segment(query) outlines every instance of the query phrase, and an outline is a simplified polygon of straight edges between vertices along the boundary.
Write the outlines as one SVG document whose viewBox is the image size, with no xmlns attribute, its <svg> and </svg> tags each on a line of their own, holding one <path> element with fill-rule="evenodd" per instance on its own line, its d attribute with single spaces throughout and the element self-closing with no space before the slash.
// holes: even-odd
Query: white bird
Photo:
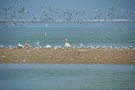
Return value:
<svg viewBox="0 0 135 90">
<path fill-rule="evenodd" d="M 65 39 L 65 42 L 64 47 L 68 48 L 72 46 L 69 44 L 67 39 Z"/>
<path fill-rule="evenodd" d="M 41 47 L 39 43 L 39 41 L 35 42 L 34 43 L 38 46 L 39 46 L 40 49 Z"/>
<path fill-rule="evenodd" d="M 55 51 L 57 48 L 57 46 L 54 46 Z"/>
<path fill-rule="evenodd" d="M 81 48 L 85 47 L 84 46 L 81 42 L 80 47 Z"/>
<path fill-rule="evenodd" d="M 52 46 L 48 44 L 45 46 L 43 47 L 47 48 L 51 48 Z"/>
<path fill-rule="evenodd" d="M 46 38 L 47 35 L 47 32 L 44 33 Z"/>
<path fill-rule="evenodd" d="M 25 48 L 24 47 L 22 44 L 18 43 L 17 46 L 19 49 L 21 48 Z"/>
<path fill-rule="evenodd" d="M 1 45 L 0 44 L 0 48 L 3 48 L 5 46 Z"/>
<path fill-rule="evenodd" d="M 14 49 L 13 48 L 10 44 L 9 47 L 10 49 Z"/>
<path fill-rule="evenodd" d="M 65 43 L 65 46 L 63 47 L 67 47 L 67 48 L 72 46 L 68 43 Z"/>
</svg>

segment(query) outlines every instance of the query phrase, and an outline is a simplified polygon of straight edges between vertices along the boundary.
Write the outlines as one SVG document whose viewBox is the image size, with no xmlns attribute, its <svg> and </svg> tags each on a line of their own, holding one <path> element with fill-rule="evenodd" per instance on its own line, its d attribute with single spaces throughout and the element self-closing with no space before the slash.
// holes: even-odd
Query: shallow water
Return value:
<svg viewBox="0 0 135 90">
<path fill-rule="evenodd" d="M 0 44 L 6 46 L 10 45 L 15 46 L 19 41 L 22 45 L 23 44 L 28 40 L 32 46 L 36 46 L 35 42 L 39 41 L 41 46 L 45 46 L 45 45 L 49 44 L 53 46 L 58 45 L 63 46 L 64 44 L 64 39 L 67 37 L 70 43 L 70 44 L 74 46 L 74 45 L 79 46 L 81 43 L 86 46 L 90 45 L 97 46 L 97 45 L 104 46 L 113 46 L 122 47 L 120 46 L 129 47 L 135 47 L 135 23 L 124 23 L 120 22 L 122 23 L 90 23 L 86 25 L 82 24 L 49 24 L 49 27 L 42 27 L 44 26 L 38 27 L 6 27 L 4 28 L 0 27 Z"/>
<path fill-rule="evenodd" d="M 0 90 L 134 90 L 135 88 L 135 65 L 99 65 L 97 64 L 91 65 L 77 64 L 79 65 L 73 64 L 0 64 Z"/>
</svg>

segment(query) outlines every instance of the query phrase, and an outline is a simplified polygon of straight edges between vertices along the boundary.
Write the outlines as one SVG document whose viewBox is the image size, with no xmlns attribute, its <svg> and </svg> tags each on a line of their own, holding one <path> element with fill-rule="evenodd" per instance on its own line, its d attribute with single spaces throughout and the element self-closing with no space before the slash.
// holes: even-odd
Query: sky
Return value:
<svg viewBox="0 0 135 90">
<path fill-rule="evenodd" d="M 1 4 L 0 2 L 0 7 L 9 6 L 7 5 L 15 6 L 13 5 L 18 5 L 18 7 L 23 6 L 35 7 L 46 6 L 50 5 L 54 7 L 64 8 L 67 7 L 78 8 L 76 9 L 81 8 L 79 9 L 84 8 L 82 9 L 95 8 L 93 7 L 104 9 L 109 7 L 112 6 L 119 8 L 131 9 L 135 9 L 135 0 L 0 0 Z"/>
<path fill-rule="evenodd" d="M 76 9 L 82 9 L 86 10 L 96 8 L 105 9 L 109 9 L 107 8 L 113 7 L 119 9 L 131 10 L 135 10 L 135 0 L 0 0 L 0 7 L 3 7 L 10 6 L 19 8 L 25 6 L 29 8 L 31 7 L 38 8 L 42 6 L 52 6 L 54 8 L 66 8 L 70 7 Z"/>
</svg>

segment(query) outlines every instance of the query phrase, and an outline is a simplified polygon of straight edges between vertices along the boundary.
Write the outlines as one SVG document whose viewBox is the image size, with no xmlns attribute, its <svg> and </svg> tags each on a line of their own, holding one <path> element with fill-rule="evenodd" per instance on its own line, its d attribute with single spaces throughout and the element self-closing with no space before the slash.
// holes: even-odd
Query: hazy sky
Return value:
<svg viewBox="0 0 135 90">
<path fill-rule="evenodd" d="M 79 8 L 87 9 L 90 8 L 94 8 L 94 7 L 103 9 L 113 6 L 117 8 L 131 9 L 135 9 L 135 0 L 0 0 L 0 7 L 9 6 L 7 5 L 12 6 L 16 6 L 14 5 L 22 6 L 37 7 L 42 6 L 46 6 L 51 5 L 53 7 L 66 8 L 64 7 Z"/>
</svg>

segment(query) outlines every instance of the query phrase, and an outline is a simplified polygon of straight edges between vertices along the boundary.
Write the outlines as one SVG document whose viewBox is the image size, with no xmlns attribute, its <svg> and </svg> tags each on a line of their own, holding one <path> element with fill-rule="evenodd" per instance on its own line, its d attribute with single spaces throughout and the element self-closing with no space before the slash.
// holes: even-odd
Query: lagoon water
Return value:
<svg viewBox="0 0 135 90">
<path fill-rule="evenodd" d="M 73 64 L 0 64 L 0 90 L 135 90 L 135 65 L 105 65 L 95 64 L 91 65 L 77 64 L 79 65 Z"/>
<path fill-rule="evenodd" d="M 53 46 L 57 45 L 63 46 L 64 44 L 64 39 L 67 38 L 73 47 L 74 45 L 78 46 L 82 43 L 85 46 L 90 46 L 88 45 L 97 46 L 97 45 L 104 46 L 111 46 L 122 47 L 120 46 L 127 47 L 135 47 L 135 23 L 133 22 L 127 22 L 103 23 L 98 22 L 96 23 L 90 23 L 82 24 L 76 23 L 71 23 L 65 24 L 67 23 L 60 24 L 54 23 L 48 24 L 48 26 L 47 27 L 43 25 L 35 25 L 35 28 L 33 25 L 23 26 L 16 26 L 0 27 L 0 45 L 8 46 L 10 45 L 15 46 L 19 41 L 22 45 L 23 44 L 28 40 L 32 46 L 34 46 L 37 44 L 33 43 L 39 41 L 41 46 L 45 46 L 45 45 L 49 44 Z"/>
</svg>

